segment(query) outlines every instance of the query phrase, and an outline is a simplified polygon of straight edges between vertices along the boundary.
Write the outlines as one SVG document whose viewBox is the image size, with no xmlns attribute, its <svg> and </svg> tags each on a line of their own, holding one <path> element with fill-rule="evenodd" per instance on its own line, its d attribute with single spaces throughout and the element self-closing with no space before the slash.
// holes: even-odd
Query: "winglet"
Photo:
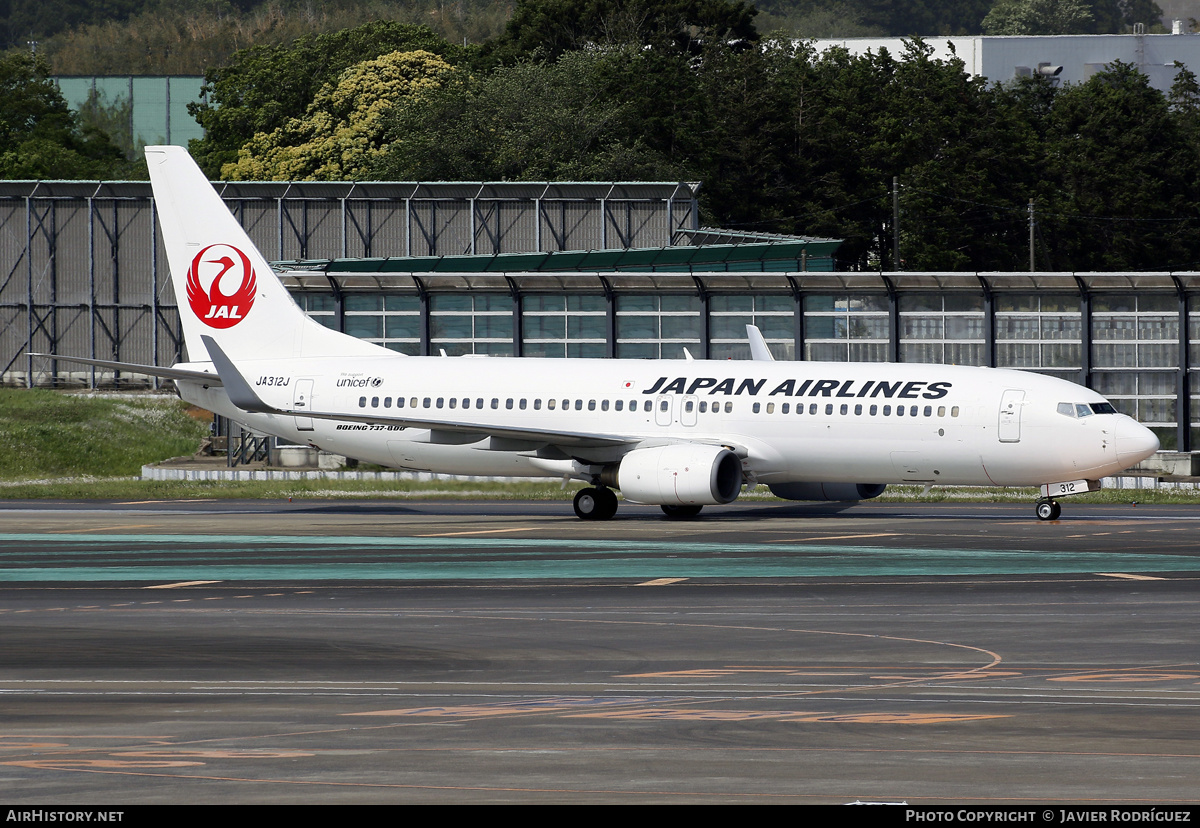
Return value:
<svg viewBox="0 0 1200 828">
<path fill-rule="evenodd" d="M 277 413 L 278 410 L 266 404 L 260 399 L 229 358 L 211 336 L 203 335 L 201 338 L 216 369 L 230 401 L 238 408 L 248 412 Z"/>
<path fill-rule="evenodd" d="M 757 326 L 749 324 L 746 326 L 752 361 L 775 361 L 760 330 Z"/>
</svg>

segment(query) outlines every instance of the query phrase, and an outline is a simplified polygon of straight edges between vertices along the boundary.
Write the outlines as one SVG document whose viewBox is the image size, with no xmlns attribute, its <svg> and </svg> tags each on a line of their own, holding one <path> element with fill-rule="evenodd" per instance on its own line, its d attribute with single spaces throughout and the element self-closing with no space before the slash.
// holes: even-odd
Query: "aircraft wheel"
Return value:
<svg viewBox="0 0 1200 828">
<path fill-rule="evenodd" d="M 615 493 L 611 489 L 603 488 L 589 487 L 580 490 L 575 496 L 573 505 L 576 515 L 582 520 L 606 520 L 611 518 L 615 515 L 618 503 Z"/>
<path fill-rule="evenodd" d="M 667 518 L 672 520 L 689 519 L 696 517 L 701 511 L 703 507 L 699 505 L 662 505 L 661 508 Z"/>
<path fill-rule="evenodd" d="M 596 488 L 596 495 L 599 500 L 601 507 L 601 511 L 598 520 L 608 520 L 615 516 L 618 509 L 618 501 L 616 493 L 610 488 L 602 487 Z"/>
<path fill-rule="evenodd" d="M 1038 519 L 1044 521 L 1057 520 L 1061 514 L 1061 505 L 1056 501 L 1048 499 L 1042 499 L 1036 505 L 1036 512 Z"/>
</svg>

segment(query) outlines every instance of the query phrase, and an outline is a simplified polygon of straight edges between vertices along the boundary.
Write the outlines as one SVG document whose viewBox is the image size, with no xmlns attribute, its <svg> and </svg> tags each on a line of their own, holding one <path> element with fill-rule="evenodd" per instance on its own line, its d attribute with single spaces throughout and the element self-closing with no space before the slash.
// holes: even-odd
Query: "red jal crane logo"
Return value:
<svg viewBox="0 0 1200 828">
<path fill-rule="evenodd" d="M 227 244 L 215 244 L 204 248 L 194 257 L 188 272 L 186 287 L 189 305 L 199 319 L 211 328 L 224 329 L 232 327 L 245 318 L 255 299 L 256 278 L 248 257 L 239 249 Z M 223 292 L 231 287 L 233 291 L 229 293 Z"/>
</svg>

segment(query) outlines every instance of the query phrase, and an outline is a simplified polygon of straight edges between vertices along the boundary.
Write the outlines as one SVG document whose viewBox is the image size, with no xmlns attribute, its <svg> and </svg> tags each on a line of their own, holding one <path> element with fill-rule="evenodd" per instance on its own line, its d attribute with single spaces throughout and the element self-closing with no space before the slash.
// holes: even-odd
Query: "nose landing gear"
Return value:
<svg viewBox="0 0 1200 828">
<path fill-rule="evenodd" d="M 1036 514 L 1039 520 L 1046 521 L 1057 520 L 1061 514 L 1061 506 L 1057 501 L 1047 498 L 1038 501 L 1035 508 Z"/>
</svg>

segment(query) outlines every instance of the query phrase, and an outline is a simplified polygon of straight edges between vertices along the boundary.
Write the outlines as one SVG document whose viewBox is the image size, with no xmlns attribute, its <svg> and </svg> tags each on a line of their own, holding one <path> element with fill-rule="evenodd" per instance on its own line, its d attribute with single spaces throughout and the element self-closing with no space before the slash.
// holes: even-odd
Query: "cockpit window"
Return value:
<svg viewBox="0 0 1200 828">
<path fill-rule="evenodd" d="M 1081 418 L 1096 414 L 1117 414 L 1116 410 L 1110 403 L 1104 402 L 1087 404 L 1080 403 L 1059 402 L 1057 406 L 1057 413 L 1074 418 Z"/>
</svg>

